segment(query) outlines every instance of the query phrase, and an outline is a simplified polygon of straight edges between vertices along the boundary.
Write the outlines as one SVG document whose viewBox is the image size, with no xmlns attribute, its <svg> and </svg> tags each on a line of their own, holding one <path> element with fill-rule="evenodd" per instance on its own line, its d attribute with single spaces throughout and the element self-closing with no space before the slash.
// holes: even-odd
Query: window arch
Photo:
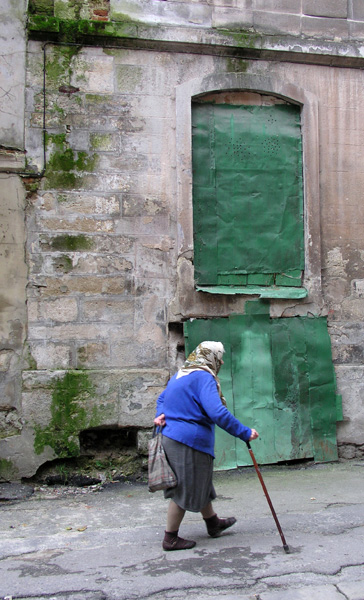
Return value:
<svg viewBox="0 0 364 600">
<path fill-rule="evenodd" d="M 192 106 L 203 99 L 208 100 L 208 94 L 221 93 L 225 103 L 230 102 L 231 95 L 246 92 L 273 97 L 290 106 L 297 106 L 301 117 L 302 145 L 302 172 L 304 201 L 303 227 L 304 231 L 304 275 L 301 283 L 307 291 L 306 303 L 322 306 L 321 289 L 321 253 L 320 230 L 318 129 L 318 108 L 316 98 L 311 94 L 289 83 L 283 82 L 277 78 L 263 78 L 259 76 L 242 73 L 213 75 L 200 79 L 194 79 L 176 87 L 176 106 L 177 120 L 176 124 L 177 160 L 177 203 L 179 228 L 178 233 L 178 254 L 184 257 L 193 256 L 195 251 L 193 235 L 193 181 L 192 148 Z M 190 308 L 187 313 L 193 314 L 193 300 L 200 302 L 194 294 L 198 294 L 192 281 L 183 281 L 183 297 L 188 299 Z M 186 273 L 181 269 L 178 277 L 181 284 L 181 272 Z M 180 312 L 184 312 L 183 306 L 179 306 Z M 218 288 L 213 291 L 219 293 Z M 223 293 L 230 293 L 227 289 Z"/>
</svg>

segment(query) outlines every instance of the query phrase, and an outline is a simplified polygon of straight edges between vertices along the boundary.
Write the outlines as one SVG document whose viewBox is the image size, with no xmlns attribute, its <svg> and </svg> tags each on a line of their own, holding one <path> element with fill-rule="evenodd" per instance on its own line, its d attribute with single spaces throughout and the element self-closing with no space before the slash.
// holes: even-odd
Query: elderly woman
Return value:
<svg viewBox="0 0 364 600">
<path fill-rule="evenodd" d="M 163 445 L 169 462 L 177 477 L 178 482 L 177 487 L 167 489 L 164 493 L 165 497 L 170 499 L 167 516 L 167 525 L 163 542 L 163 549 L 167 551 L 189 549 L 196 545 L 195 541 L 184 539 L 178 536 L 179 528 L 186 511 L 201 512 L 210 536 L 216 537 L 236 522 L 236 518 L 218 518 L 211 503 L 217 496 L 212 482 L 215 434 L 215 424 L 234 436 L 246 441 L 251 441 L 258 437 L 257 431 L 244 425 L 231 414 L 227 408 L 217 375 L 223 362 L 224 346 L 219 342 L 204 341 L 188 357 L 182 368 L 172 377 L 166 388 L 158 398 L 155 424 L 163 427 Z"/>
</svg>

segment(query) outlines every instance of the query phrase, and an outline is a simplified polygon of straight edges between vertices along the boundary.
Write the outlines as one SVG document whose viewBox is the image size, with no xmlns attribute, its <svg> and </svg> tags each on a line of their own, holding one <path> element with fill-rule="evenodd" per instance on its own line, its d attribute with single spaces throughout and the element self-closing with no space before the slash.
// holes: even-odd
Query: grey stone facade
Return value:
<svg viewBox="0 0 364 600">
<path fill-rule="evenodd" d="M 343 458 L 353 458 L 364 451 L 363 381 L 364 249 L 362 238 L 362 150 L 364 38 L 364 12 L 357 0 L 314 1 L 215 0 L 211 1 L 117 0 L 94 2 L 56 1 L 29 4 L 28 42 L 25 47 L 25 6 L 14 9 L 10 1 L 1 28 L 12 44 L 1 44 L 2 88 L 0 122 L 1 234 L 1 349 L 0 453 L 3 479 L 31 476 L 45 461 L 77 452 L 80 431 L 95 427 L 128 427 L 146 431 L 152 424 L 155 398 L 182 359 L 182 322 L 189 318 L 243 313 L 246 298 L 239 296 L 220 297 L 196 292 L 194 285 L 191 192 L 190 104 L 193 97 L 207 93 L 261 93 L 286 98 L 302 105 L 305 179 L 306 286 L 310 293 L 305 301 L 271 301 L 271 317 L 313 314 L 328 315 L 339 393 L 343 394 L 344 420 L 338 426 L 338 440 Z M 68 405 L 71 423 L 65 424 L 59 398 Z"/>
</svg>

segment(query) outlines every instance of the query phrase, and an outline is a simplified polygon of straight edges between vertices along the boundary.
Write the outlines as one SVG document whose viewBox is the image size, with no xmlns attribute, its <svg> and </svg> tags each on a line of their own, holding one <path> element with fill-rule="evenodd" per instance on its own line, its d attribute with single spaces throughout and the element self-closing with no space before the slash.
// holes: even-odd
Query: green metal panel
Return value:
<svg viewBox="0 0 364 600">
<path fill-rule="evenodd" d="M 193 181 L 195 245 L 198 249 L 195 258 L 195 274 L 199 284 L 219 283 L 216 275 L 271 274 L 304 269 L 303 240 L 303 213 L 300 114 L 299 108 L 291 105 L 259 106 L 240 106 L 199 104 L 193 107 Z M 216 204 L 216 220 L 213 230 L 217 243 L 217 257 L 214 243 L 212 253 L 204 235 L 205 230 L 211 231 L 211 211 L 212 196 Z M 202 266 L 202 249 L 208 254 Z M 213 275 L 208 276 L 206 265 Z M 207 190 L 211 197 L 207 201 Z"/>
<path fill-rule="evenodd" d="M 336 435 L 336 422 L 340 414 L 340 403 L 336 394 L 336 382 L 331 353 L 331 345 L 325 318 L 311 318 L 303 317 L 270 319 L 265 301 L 248 302 L 247 315 L 232 315 L 228 318 L 195 320 L 185 324 L 186 346 L 187 355 L 199 342 L 207 339 L 221 341 L 225 347 L 224 364 L 220 374 L 223 392 L 227 399 L 229 409 L 244 423 L 259 430 L 260 438 L 254 442 L 254 450 L 258 461 L 262 464 L 313 457 L 317 461 L 328 461 L 337 459 Z M 251 463 L 244 444 L 217 428 L 215 469 L 225 469 Z"/>
<path fill-rule="evenodd" d="M 307 341 L 308 355 L 311 424 L 313 439 L 315 460 L 320 461 L 337 460 L 336 429 L 337 413 L 335 388 L 336 384 L 334 369 L 331 356 L 331 347 L 326 318 L 305 318 L 305 333 Z"/>
<path fill-rule="evenodd" d="M 256 295 L 262 298 L 270 298 L 299 299 L 307 297 L 307 291 L 304 287 L 299 288 L 295 287 L 268 287 L 248 285 L 244 286 L 231 286 L 225 285 L 213 286 L 215 285 L 203 286 L 197 285 L 196 288 L 199 291 L 215 294 L 232 295 L 238 294 L 247 295 Z"/>
<path fill-rule="evenodd" d="M 192 114 L 192 128 L 194 144 L 199 151 L 192 154 L 192 165 L 194 176 L 194 196 L 193 211 L 194 233 L 194 260 L 198 267 L 199 277 L 206 283 L 216 283 L 217 279 L 217 227 L 215 170 L 214 147 L 214 121 L 213 106 L 209 105 L 203 106 L 197 104 Z"/>
<path fill-rule="evenodd" d="M 269 315 L 264 315 L 230 316 L 231 345 L 233 372 L 233 384 L 235 415 L 241 422 L 263 433 L 254 444 L 254 453 L 259 463 L 277 462 L 274 444 L 274 430 L 272 425 L 274 418 L 274 396 L 272 358 L 270 349 L 269 328 Z M 244 443 L 237 441 L 237 464 L 241 466 L 251 464 L 250 456 Z"/>
<path fill-rule="evenodd" d="M 275 393 L 275 406 L 274 425 L 276 440 L 276 449 L 280 460 L 309 458 L 314 456 L 314 451 L 312 441 L 310 413 L 307 350 L 304 326 L 304 319 L 297 318 L 289 319 L 272 319 L 271 324 L 271 332 L 272 354 L 274 369 Z"/>
</svg>

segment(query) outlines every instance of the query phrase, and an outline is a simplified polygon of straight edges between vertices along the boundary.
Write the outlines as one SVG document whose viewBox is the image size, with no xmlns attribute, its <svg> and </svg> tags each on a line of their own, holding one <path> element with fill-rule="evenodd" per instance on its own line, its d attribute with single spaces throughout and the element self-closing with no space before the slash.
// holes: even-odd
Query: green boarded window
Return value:
<svg viewBox="0 0 364 600">
<path fill-rule="evenodd" d="M 229 410 L 243 423 L 257 429 L 260 435 L 253 448 L 259 463 L 266 464 L 292 460 L 313 458 L 317 461 L 331 461 L 337 459 L 336 422 L 341 419 L 341 399 L 336 393 L 336 381 L 331 352 L 331 345 L 326 319 L 322 317 L 312 318 L 302 317 L 270 319 L 268 314 L 247 314 L 214 319 L 198 319 L 185 323 L 186 355 L 205 339 L 221 341 L 225 346 L 224 363 L 219 374 L 221 385 Z M 216 426 L 215 469 L 227 469 L 250 464 L 249 455 L 244 444 Z"/>
<path fill-rule="evenodd" d="M 195 277 L 197 284 L 214 286 L 218 285 L 301 286 L 301 277 L 304 266 L 304 251 L 301 130 L 299 107 L 287 104 L 278 104 L 270 106 L 259 106 L 195 103 L 192 111 L 194 255 Z"/>
</svg>

